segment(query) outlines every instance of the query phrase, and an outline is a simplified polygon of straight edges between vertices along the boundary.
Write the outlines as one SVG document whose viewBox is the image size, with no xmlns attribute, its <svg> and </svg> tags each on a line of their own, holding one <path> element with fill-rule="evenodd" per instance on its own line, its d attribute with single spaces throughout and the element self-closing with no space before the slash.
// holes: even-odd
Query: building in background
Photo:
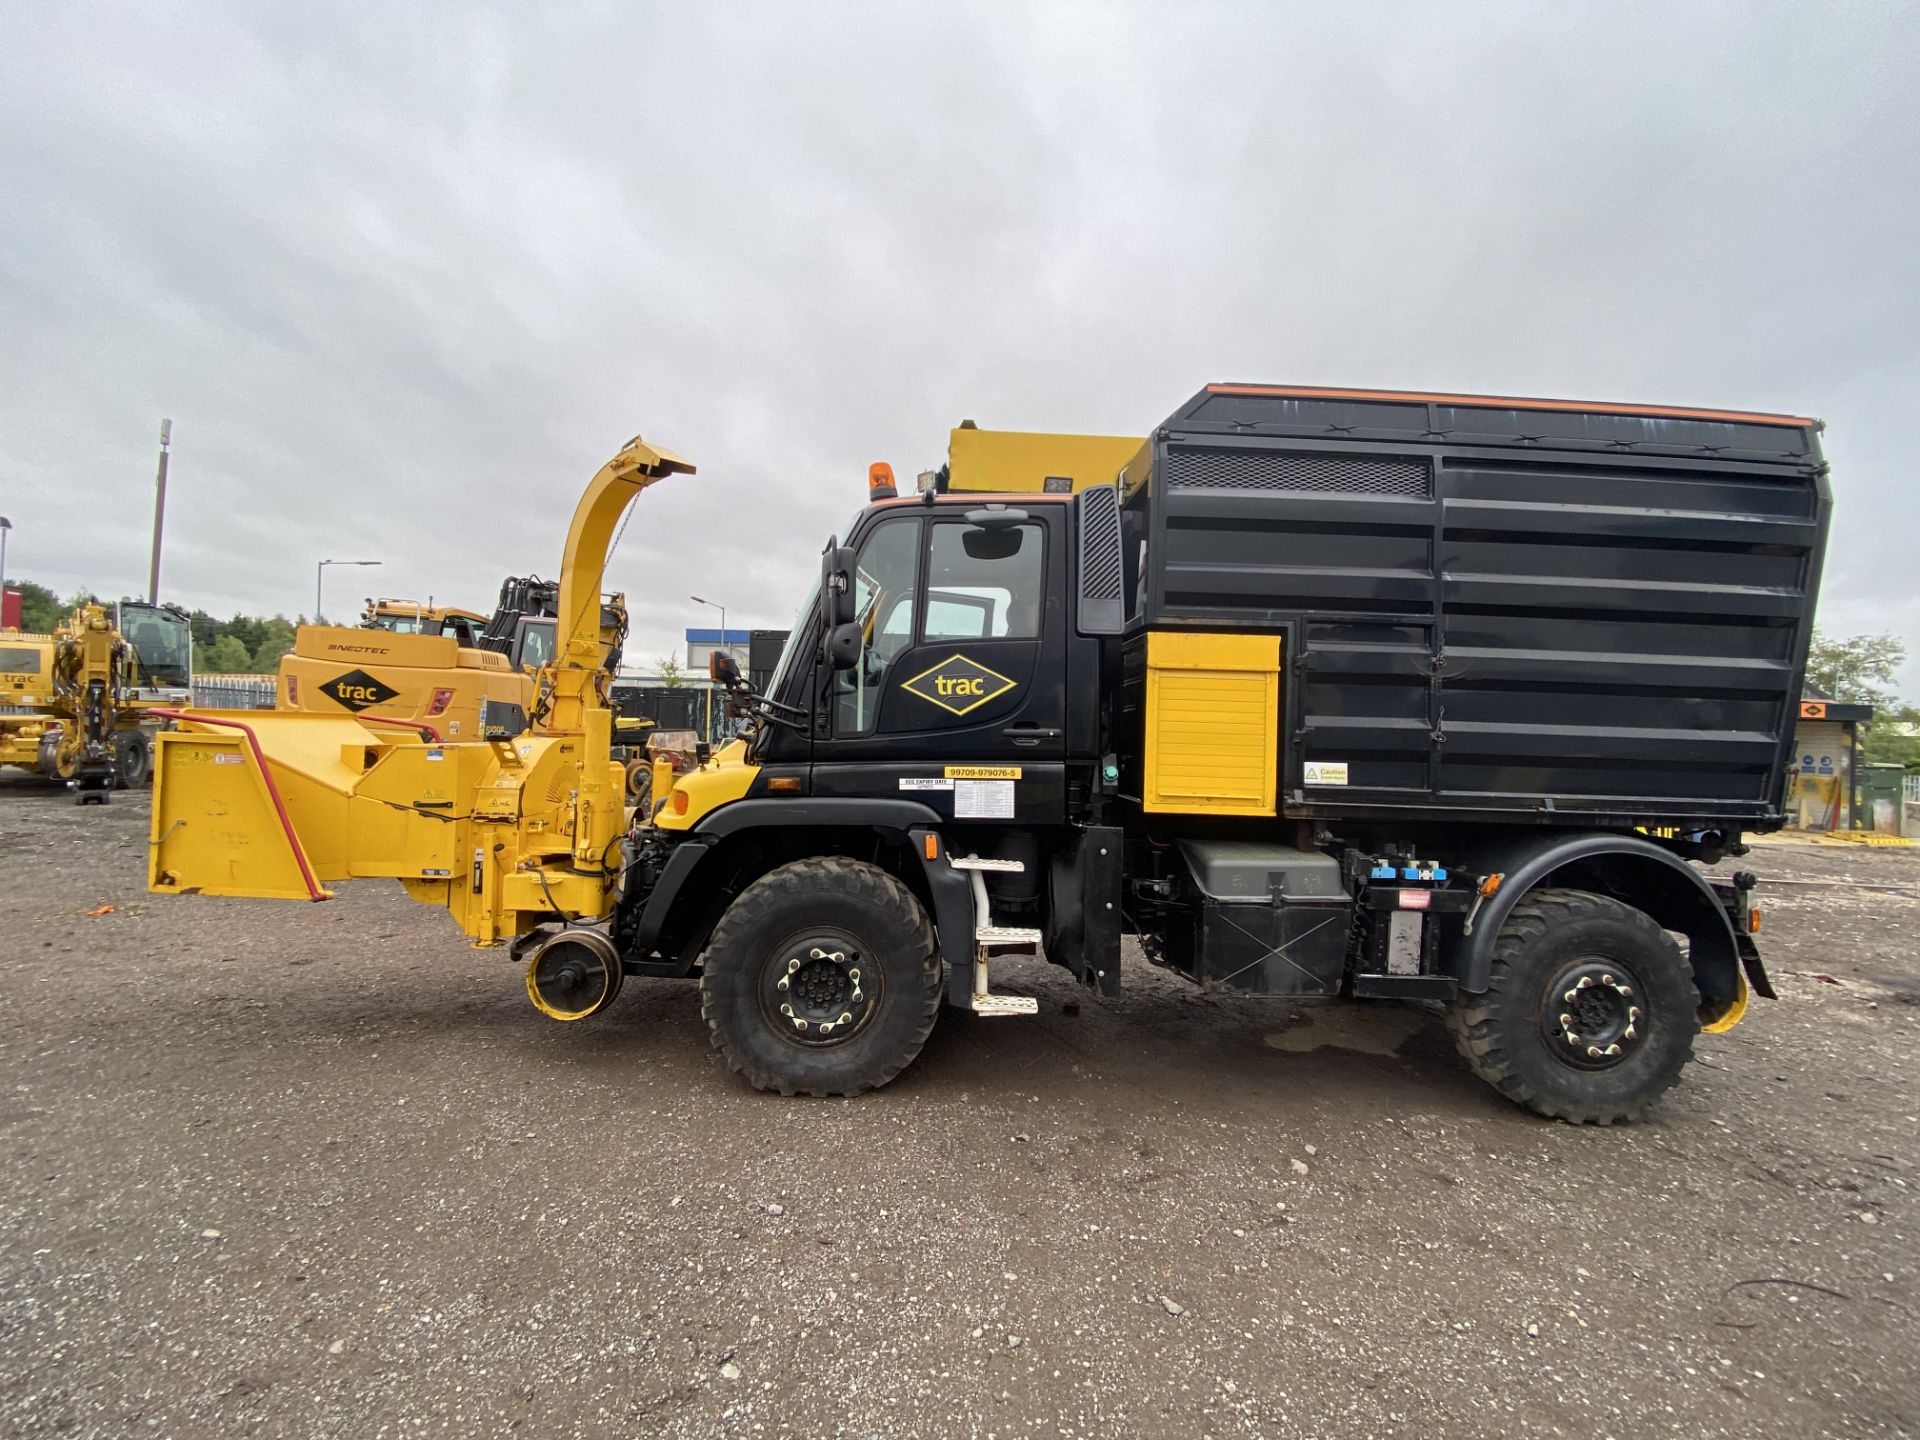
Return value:
<svg viewBox="0 0 1920 1440">
<path fill-rule="evenodd" d="M 753 631 L 729 626 L 724 632 L 718 628 L 689 628 L 685 631 L 686 663 L 688 675 L 704 677 L 708 671 L 709 656 L 714 651 L 723 647 L 731 654 L 743 673 L 747 670 Z"/>
<path fill-rule="evenodd" d="M 1871 722 L 1874 710 L 1869 705 L 1831 700 L 1809 690 L 1803 695 L 1795 736 L 1795 752 L 1789 769 L 1786 805 L 1790 825 L 1807 830 L 1832 831 L 1853 829 L 1858 768 L 1858 727 Z"/>
</svg>

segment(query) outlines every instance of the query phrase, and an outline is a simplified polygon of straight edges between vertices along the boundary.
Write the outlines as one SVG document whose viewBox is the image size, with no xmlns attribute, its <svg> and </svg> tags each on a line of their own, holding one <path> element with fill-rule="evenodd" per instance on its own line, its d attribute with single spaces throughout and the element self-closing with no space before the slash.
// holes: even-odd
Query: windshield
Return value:
<svg viewBox="0 0 1920 1440">
<path fill-rule="evenodd" d="M 796 655 L 801 648 L 802 630 L 819 596 L 820 582 L 818 574 L 800 606 L 777 663 L 768 682 L 765 693 L 769 698 L 780 695 L 796 663 Z"/>
<path fill-rule="evenodd" d="M 120 606 L 119 627 L 123 637 L 135 652 L 139 669 L 147 683 L 165 686 L 185 686 L 191 682 L 190 658 L 191 650 L 189 621 L 186 615 L 143 605 L 124 603 Z"/>
<path fill-rule="evenodd" d="M 430 622 L 422 616 L 378 615 L 365 628 L 376 628 L 398 634 L 411 634 L 430 633 L 428 627 Z M 438 633 L 437 625 L 431 633 Z"/>
</svg>

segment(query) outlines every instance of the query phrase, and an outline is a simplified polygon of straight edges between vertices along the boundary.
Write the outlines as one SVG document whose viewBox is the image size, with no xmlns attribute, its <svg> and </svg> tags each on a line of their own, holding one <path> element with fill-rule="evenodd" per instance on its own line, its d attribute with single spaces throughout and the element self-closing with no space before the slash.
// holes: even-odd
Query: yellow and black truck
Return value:
<svg viewBox="0 0 1920 1440">
<path fill-rule="evenodd" d="M 1815 421 L 1784 415 L 1440 394 L 1212 384 L 1158 425 L 1109 481 L 999 495 L 933 486 L 906 498 L 881 487 L 845 537 L 829 543 L 778 667 L 759 693 L 714 661 L 752 731 L 680 778 L 652 817 L 619 811 L 590 617 L 607 541 L 627 500 L 688 464 L 637 441 L 594 477 L 567 540 L 555 702 L 531 729 L 482 721 L 484 740 L 457 746 L 340 720 L 277 716 L 260 730 L 211 714 L 162 737 L 150 880 L 155 890 L 323 897 L 332 880 L 387 875 L 451 912 L 477 942 L 511 944 L 536 1007 L 562 1021 L 600 1013 L 630 974 L 697 978 L 713 1042 L 750 1084 L 784 1093 L 855 1094 L 886 1083 L 914 1059 L 944 1004 L 994 1016 L 1033 1012 L 1033 999 L 991 988 L 995 960 L 1034 953 L 1111 995 L 1138 954 L 1206 988 L 1242 996 L 1415 998 L 1445 1004 L 1465 1063 L 1519 1105 L 1573 1122 L 1632 1119 L 1676 1083 L 1702 1029 L 1728 1029 L 1769 986 L 1757 951 L 1753 876 L 1712 869 L 1744 853 L 1744 835 L 1778 827 L 1831 501 Z"/>
</svg>

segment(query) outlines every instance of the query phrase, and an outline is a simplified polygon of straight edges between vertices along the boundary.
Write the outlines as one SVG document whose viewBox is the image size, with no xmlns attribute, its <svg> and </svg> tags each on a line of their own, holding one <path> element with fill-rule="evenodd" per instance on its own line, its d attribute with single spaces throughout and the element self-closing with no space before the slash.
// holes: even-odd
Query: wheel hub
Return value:
<svg viewBox="0 0 1920 1440">
<path fill-rule="evenodd" d="M 1550 1050 L 1562 1061 L 1578 1069 L 1599 1070 L 1621 1063 L 1638 1048 L 1647 1031 L 1646 998 L 1633 971 L 1613 960 L 1590 959 L 1569 964 L 1557 973 L 1543 997 L 1539 1023 Z"/>
<path fill-rule="evenodd" d="M 873 1014 L 879 976 L 848 935 L 824 933 L 806 936 L 780 947 L 765 967 L 762 991 L 763 1004 L 770 1026 L 789 1042 L 815 1048 L 841 1044 L 859 1031 Z"/>
</svg>

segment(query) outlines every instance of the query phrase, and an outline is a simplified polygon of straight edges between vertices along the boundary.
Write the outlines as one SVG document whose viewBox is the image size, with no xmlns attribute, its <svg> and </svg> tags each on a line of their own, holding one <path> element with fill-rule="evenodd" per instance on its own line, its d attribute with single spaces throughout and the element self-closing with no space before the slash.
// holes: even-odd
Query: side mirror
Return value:
<svg viewBox="0 0 1920 1440">
<path fill-rule="evenodd" d="M 741 676 L 735 659 L 728 651 L 716 649 L 710 652 L 709 661 L 709 679 L 711 683 L 726 689 L 732 689 L 740 683 Z"/>
<path fill-rule="evenodd" d="M 850 547 L 830 546 L 823 557 L 824 570 L 822 592 L 824 598 L 827 627 L 831 632 L 855 619 L 855 583 L 858 561 L 856 552 Z"/>
<path fill-rule="evenodd" d="M 827 643 L 828 658 L 832 669 L 839 671 L 852 670 L 859 663 L 863 637 L 862 626 L 856 621 L 850 620 L 834 626 L 829 635 Z"/>
</svg>

